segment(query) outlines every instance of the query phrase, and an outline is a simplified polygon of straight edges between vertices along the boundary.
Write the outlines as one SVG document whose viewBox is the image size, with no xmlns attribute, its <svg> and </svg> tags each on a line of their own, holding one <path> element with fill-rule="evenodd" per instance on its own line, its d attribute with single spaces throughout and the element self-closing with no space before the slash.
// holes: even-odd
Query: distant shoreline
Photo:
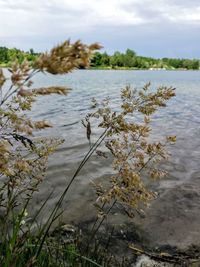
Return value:
<svg viewBox="0 0 200 267">
<path fill-rule="evenodd" d="M 108 67 L 90 67 L 87 69 L 78 69 L 81 70 L 114 70 L 118 71 L 116 70 L 134 71 L 134 70 L 137 71 L 200 71 L 200 69 L 183 69 L 179 68 L 175 69 L 165 68 L 167 69 L 157 68 L 152 68 L 148 69 L 144 68 L 135 68 L 119 67 L 114 68 Z M 0 64 L 0 68 L 4 68 L 6 69 L 11 67 L 10 65 L 2 64 Z"/>
<path fill-rule="evenodd" d="M 189 70 L 200 70 L 200 59 L 195 58 L 191 59 L 185 58 L 169 58 L 165 57 L 161 58 L 155 58 L 137 55 L 136 51 L 127 48 L 125 52 L 116 51 L 112 54 L 108 54 L 107 52 L 94 52 L 92 56 L 90 61 L 90 65 L 89 69 L 102 70 L 178 70 L 182 71 Z M 0 67 L 5 67 L 9 68 L 15 60 L 20 63 L 26 60 L 32 65 L 37 59 L 42 53 L 35 53 L 33 49 L 31 49 L 28 51 L 23 51 L 16 48 L 9 48 L 0 46 Z M 81 63 L 79 67 L 81 68 Z"/>
<path fill-rule="evenodd" d="M 168 68 L 170 69 L 154 68 L 147 69 L 145 68 L 133 68 L 119 67 L 115 68 L 105 67 L 89 67 L 88 70 L 128 70 L 130 71 L 135 70 L 139 71 L 137 70 L 148 71 L 200 71 L 200 69 L 181 69 L 183 68 L 172 69 Z"/>
</svg>

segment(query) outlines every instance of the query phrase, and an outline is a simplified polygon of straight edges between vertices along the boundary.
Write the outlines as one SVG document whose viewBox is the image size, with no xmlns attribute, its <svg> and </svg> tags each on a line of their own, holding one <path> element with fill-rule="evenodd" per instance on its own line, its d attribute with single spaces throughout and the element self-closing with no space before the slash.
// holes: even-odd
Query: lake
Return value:
<svg viewBox="0 0 200 267">
<path fill-rule="evenodd" d="M 129 84 L 134 88 L 141 88 L 146 82 L 151 82 L 152 90 L 161 85 L 176 87 L 176 96 L 168 103 L 167 107 L 157 112 L 153 119 L 154 136 L 159 139 L 169 134 L 177 135 L 177 143 L 170 148 L 171 158 L 163 167 L 169 172 L 168 177 L 152 186 L 160 193 L 158 198 L 146 211 L 147 215 L 144 219 L 136 218 L 135 222 L 141 225 L 144 232 L 150 240 L 156 244 L 166 244 L 182 246 L 187 246 L 192 243 L 198 243 L 200 239 L 199 227 L 200 223 L 200 108 L 200 71 L 144 71 L 98 70 L 78 70 L 67 75 L 62 76 L 44 75 L 40 74 L 36 76 L 34 86 L 63 85 L 73 89 L 68 96 L 53 96 L 41 97 L 34 106 L 31 116 L 35 119 L 44 119 L 49 120 L 55 125 L 53 129 L 47 130 L 42 134 L 57 136 L 66 139 L 64 143 L 51 158 L 47 176 L 35 201 L 34 207 L 37 208 L 50 191 L 55 190 L 47 206 L 47 212 L 56 201 L 87 151 L 89 146 L 81 121 L 90 109 L 91 98 L 95 97 L 98 101 L 109 96 L 113 103 L 113 107 L 117 108 L 121 88 Z M 65 212 L 60 220 L 76 223 L 90 221 L 94 213 L 91 202 L 95 198 L 89 181 L 108 178 L 111 173 L 110 160 L 103 161 L 95 154 L 78 177 L 63 205 Z M 118 223 L 127 219 L 119 214 L 113 223 Z M 96 139 L 100 131 L 93 129 L 92 141 Z"/>
</svg>

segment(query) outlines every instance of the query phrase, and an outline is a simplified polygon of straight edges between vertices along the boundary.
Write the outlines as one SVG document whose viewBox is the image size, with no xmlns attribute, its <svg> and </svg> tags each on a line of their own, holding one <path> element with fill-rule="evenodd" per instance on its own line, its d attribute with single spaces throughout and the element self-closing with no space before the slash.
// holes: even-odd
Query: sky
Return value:
<svg viewBox="0 0 200 267">
<path fill-rule="evenodd" d="M 109 53 L 116 51 L 124 52 L 128 48 L 133 49 L 138 55 L 158 57 L 200 58 L 200 0 L 47 0 L 0 0 L 0 46 L 15 47 L 25 50 L 32 48 L 36 51 L 46 51 L 61 42 L 69 38 L 73 41 L 79 39 L 88 44 L 95 42 L 101 43 L 104 47 L 103 49 Z"/>
</svg>

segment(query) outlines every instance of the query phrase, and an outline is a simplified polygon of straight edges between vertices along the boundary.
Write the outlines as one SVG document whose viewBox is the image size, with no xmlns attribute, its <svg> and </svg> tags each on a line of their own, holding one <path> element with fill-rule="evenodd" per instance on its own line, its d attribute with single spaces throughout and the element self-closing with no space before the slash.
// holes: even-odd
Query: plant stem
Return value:
<svg viewBox="0 0 200 267">
<path fill-rule="evenodd" d="M 89 159 L 96 149 L 102 142 L 106 136 L 108 129 L 106 129 L 100 136 L 98 139 L 92 146 L 84 158 L 75 172 L 67 186 L 63 192 L 55 206 L 48 219 L 41 232 L 41 236 L 43 235 L 39 248 L 36 254 L 36 258 L 38 256 L 41 250 L 44 243 L 46 237 L 48 233 L 56 215 L 58 210 L 60 207 L 66 194 L 73 183 L 75 179 L 83 167 Z M 43 234 L 44 232 L 44 236 Z"/>
</svg>

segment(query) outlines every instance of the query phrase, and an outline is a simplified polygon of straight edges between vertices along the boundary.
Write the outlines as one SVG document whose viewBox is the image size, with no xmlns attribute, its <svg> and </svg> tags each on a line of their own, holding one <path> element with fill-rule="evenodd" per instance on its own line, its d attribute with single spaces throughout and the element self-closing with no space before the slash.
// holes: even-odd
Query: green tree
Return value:
<svg viewBox="0 0 200 267">
<path fill-rule="evenodd" d="M 117 51 L 112 55 L 114 56 L 111 56 L 111 62 L 110 60 L 112 67 L 120 67 L 124 66 L 124 55 Z"/>
<path fill-rule="evenodd" d="M 8 48 L 4 47 L 0 47 L 0 63 L 7 63 L 9 60 L 8 52 Z"/>
<path fill-rule="evenodd" d="M 136 52 L 130 49 L 127 49 L 125 54 L 129 57 L 131 58 L 136 57 Z"/>
<path fill-rule="evenodd" d="M 105 52 L 102 54 L 101 63 L 102 61 L 102 65 L 107 66 L 111 65 L 110 64 L 110 59 L 109 55 Z"/>
<path fill-rule="evenodd" d="M 124 66 L 129 67 L 134 67 L 135 63 L 135 60 L 136 54 L 133 50 L 127 49 L 125 54 L 124 57 Z"/>
<path fill-rule="evenodd" d="M 30 49 L 30 54 L 33 55 L 35 54 L 33 48 Z"/>
<path fill-rule="evenodd" d="M 93 56 L 91 60 L 91 65 L 94 66 L 101 66 L 102 64 L 102 54 L 98 52 L 96 52 Z"/>
</svg>

